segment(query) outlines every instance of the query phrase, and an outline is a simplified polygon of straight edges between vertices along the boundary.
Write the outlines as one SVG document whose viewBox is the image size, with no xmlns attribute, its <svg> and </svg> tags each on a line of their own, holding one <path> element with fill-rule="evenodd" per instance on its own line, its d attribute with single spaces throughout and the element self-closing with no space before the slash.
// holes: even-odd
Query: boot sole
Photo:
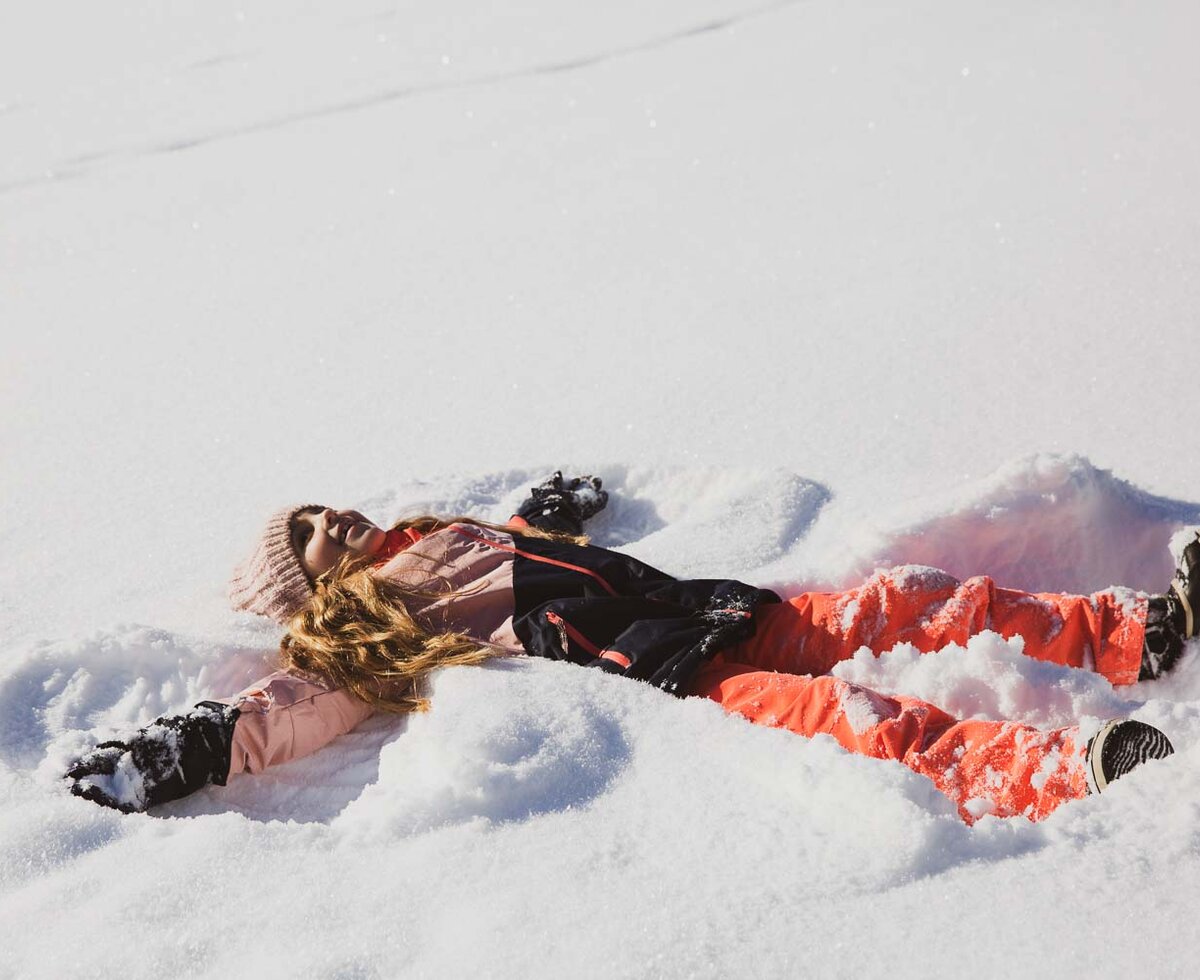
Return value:
<svg viewBox="0 0 1200 980">
<path fill-rule="evenodd" d="M 1162 759 L 1174 754 L 1174 748 L 1165 734 L 1150 725 L 1134 720 L 1115 720 L 1107 722 L 1087 744 L 1087 772 L 1090 788 L 1100 794 L 1113 782 L 1150 759 Z"/>
</svg>

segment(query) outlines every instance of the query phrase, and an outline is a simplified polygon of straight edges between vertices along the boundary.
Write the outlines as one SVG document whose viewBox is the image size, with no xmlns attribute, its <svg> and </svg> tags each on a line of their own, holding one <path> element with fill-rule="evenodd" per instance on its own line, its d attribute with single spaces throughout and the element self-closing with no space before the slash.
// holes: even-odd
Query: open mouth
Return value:
<svg viewBox="0 0 1200 980">
<path fill-rule="evenodd" d="M 334 536 L 337 541 L 343 545 L 347 545 L 347 541 L 351 533 L 360 528 L 371 528 L 370 522 L 349 517 L 339 520 Z"/>
</svg>

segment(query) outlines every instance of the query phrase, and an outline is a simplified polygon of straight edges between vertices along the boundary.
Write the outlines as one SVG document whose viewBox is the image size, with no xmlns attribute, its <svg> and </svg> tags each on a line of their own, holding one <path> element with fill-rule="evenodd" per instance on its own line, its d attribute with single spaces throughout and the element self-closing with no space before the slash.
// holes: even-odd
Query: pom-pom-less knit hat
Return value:
<svg viewBox="0 0 1200 980">
<path fill-rule="evenodd" d="M 287 507 L 273 514 L 268 521 L 252 554 L 236 568 L 228 588 L 229 598 L 234 608 L 264 615 L 284 624 L 307 603 L 313 594 L 313 588 L 291 543 L 291 519 L 302 510 L 323 509 L 320 505 L 305 504 Z"/>
</svg>

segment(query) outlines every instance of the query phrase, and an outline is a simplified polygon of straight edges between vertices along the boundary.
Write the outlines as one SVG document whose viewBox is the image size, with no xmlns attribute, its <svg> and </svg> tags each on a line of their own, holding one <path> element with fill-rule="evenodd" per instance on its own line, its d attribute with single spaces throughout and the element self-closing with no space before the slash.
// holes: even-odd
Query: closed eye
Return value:
<svg viewBox="0 0 1200 980">
<path fill-rule="evenodd" d="M 312 535 L 313 528 L 310 524 L 303 523 L 296 526 L 293 534 L 293 546 L 297 553 L 302 555 Z"/>
</svg>

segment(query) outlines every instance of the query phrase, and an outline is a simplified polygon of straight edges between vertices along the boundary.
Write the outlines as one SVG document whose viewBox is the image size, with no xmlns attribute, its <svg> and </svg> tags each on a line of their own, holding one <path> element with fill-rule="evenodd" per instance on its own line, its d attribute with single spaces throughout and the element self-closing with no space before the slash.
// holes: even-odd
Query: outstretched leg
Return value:
<svg viewBox="0 0 1200 980">
<path fill-rule="evenodd" d="M 1041 820 L 1062 803 L 1088 795 L 1084 750 L 1075 727 L 1045 732 L 1016 723 L 979 720 L 959 721 L 935 706 L 911 697 L 888 697 L 831 676 L 815 677 L 759 670 L 719 659 L 696 674 L 689 693 L 707 697 L 756 724 L 787 729 L 807 737 L 827 733 L 850 751 L 874 758 L 896 760 L 931 779 L 937 788 L 957 805 L 960 815 L 968 823 L 987 813 Z"/>
<path fill-rule="evenodd" d="M 1022 635 L 1026 655 L 1062 665 L 1095 669 L 1115 685 L 1135 683 L 1142 665 L 1148 597 L 1130 590 L 1113 589 L 1087 596 L 1027 593 L 998 587 L 984 575 L 961 582 L 945 572 L 924 566 L 904 566 L 876 573 L 860 587 L 837 593 L 806 593 L 780 604 L 758 608 L 756 635 L 726 653 L 728 660 L 781 672 L 823 674 L 865 645 L 878 655 L 905 641 L 925 653 L 952 643 L 965 644 L 969 637 L 987 628 L 1007 637 Z"/>
</svg>

